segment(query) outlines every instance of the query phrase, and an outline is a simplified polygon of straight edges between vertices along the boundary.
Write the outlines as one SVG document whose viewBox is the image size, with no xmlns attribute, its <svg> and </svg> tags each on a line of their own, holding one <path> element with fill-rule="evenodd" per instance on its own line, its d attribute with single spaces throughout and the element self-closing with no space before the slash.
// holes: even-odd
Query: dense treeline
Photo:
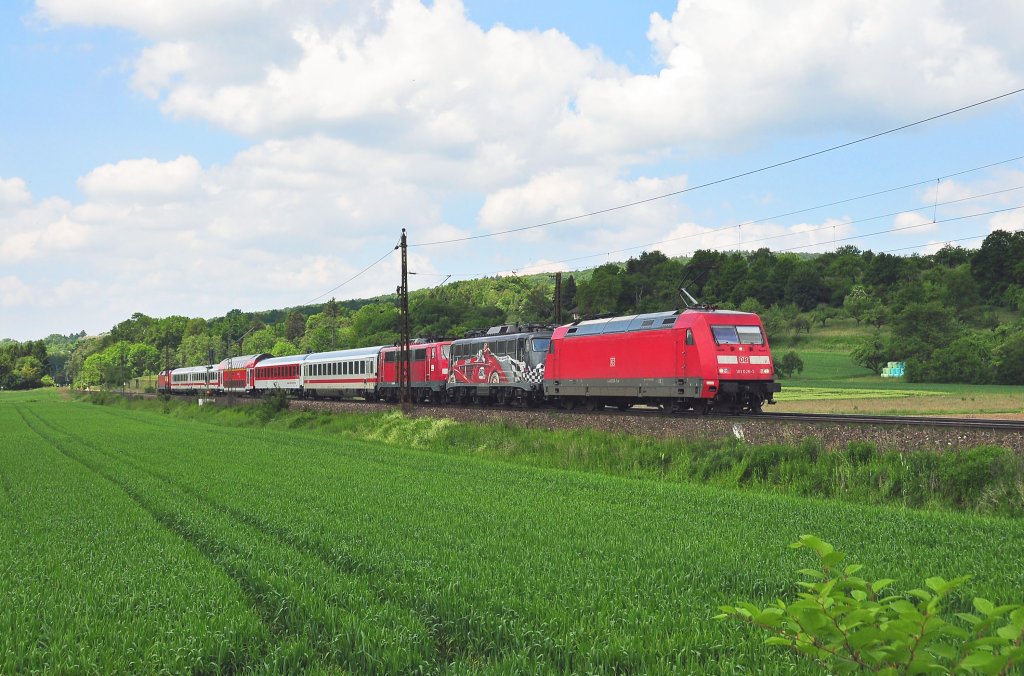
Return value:
<svg viewBox="0 0 1024 676">
<path fill-rule="evenodd" d="M 905 257 L 845 247 L 826 254 L 697 251 L 691 259 L 672 259 L 655 250 L 631 259 L 564 276 L 561 293 L 563 317 L 656 311 L 682 307 L 681 286 L 705 303 L 760 313 L 772 341 L 809 331 L 839 317 L 851 318 L 863 330 L 863 338 L 850 357 L 878 373 L 887 361 L 907 361 L 908 378 L 922 382 L 1023 383 L 1024 374 L 1024 234 L 995 231 L 975 250 L 947 246 L 933 255 Z M 54 341 L 51 356 L 59 350 L 58 378 L 84 385 L 114 384 L 171 366 L 214 363 L 230 355 L 261 353 L 283 355 L 395 343 L 399 337 L 397 299 L 392 296 L 254 313 L 233 310 L 214 320 L 176 316 L 159 319 L 137 313 L 100 337 L 69 336 L 73 343 Z M 468 330 L 506 323 L 551 323 L 556 318 L 553 275 L 466 280 L 411 294 L 409 319 L 414 336 L 458 337 Z M 0 362 L 0 375 L 17 372 L 20 355 Z M 32 376 L 35 363 L 21 362 L 22 373 Z M 43 374 L 50 366 L 41 359 Z"/>
<path fill-rule="evenodd" d="M 51 386 L 55 383 L 49 374 L 50 362 L 44 340 L 21 343 L 11 340 L 0 341 L 0 389 L 28 389 L 43 386 Z"/>
</svg>

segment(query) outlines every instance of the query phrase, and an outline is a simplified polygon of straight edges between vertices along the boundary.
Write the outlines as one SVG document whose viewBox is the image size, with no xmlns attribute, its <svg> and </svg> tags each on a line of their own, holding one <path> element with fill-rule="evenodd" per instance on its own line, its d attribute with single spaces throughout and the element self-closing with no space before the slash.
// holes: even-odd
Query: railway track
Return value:
<svg viewBox="0 0 1024 676">
<path fill-rule="evenodd" d="M 555 408 L 541 408 L 536 411 L 562 412 L 567 415 L 612 417 L 617 416 L 656 416 L 679 420 L 696 419 L 718 419 L 736 422 L 773 421 L 812 424 L 828 424 L 925 427 L 967 430 L 996 430 L 1016 432 L 1024 432 L 1024 420 L 922 416 L 897 416 L 849 414 L 782 413 L 765 412 L 758 414 L 709 413 L 705 415 L 697 412 L 679 413 L 670 413 L 651 407 L 638 406 L 623 412 L 610 408 L 593 411 L 577 409 L 571 413 Z M 491 412 L 498 418 L 505 412 L 531 410 L 493 405 L 463 406 L 430 404 L 416 404 L 416 409 L 434 412 L 440 415 L 459 410 L 469 410 Z M 395 405 L 351 399 L 335 402 L 324 399 L 320 403 L 354 404 L 358 408 L 366 407 L 375 410 L 392 409 Z M 252 403 L 259 400 L 242 399 Z"/>
<path fill-rule="evenodd" d="M 919 426 L 961 429 L 971 429 L 1024 431 L 1024 420 L 990 419 L 919 416 L 891 416 L 848 414 L 767 413 L 756 416 L 729 416 L 733 418 L 756 418 L 808 423 L 824 423 Z"/>
</svg>

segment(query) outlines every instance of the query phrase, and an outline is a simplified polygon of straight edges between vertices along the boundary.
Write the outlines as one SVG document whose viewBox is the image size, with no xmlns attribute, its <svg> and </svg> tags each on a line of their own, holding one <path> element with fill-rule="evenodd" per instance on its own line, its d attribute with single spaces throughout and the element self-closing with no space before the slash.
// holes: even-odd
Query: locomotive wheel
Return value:
<svg viewBox="0 0 1024 676">
<path fill-rule="evenodd" d="M 616 405 L 618 410 L 624 412 L 632 408 L 633 404 L 629 403 L 621 402 Z"/>
</svg>

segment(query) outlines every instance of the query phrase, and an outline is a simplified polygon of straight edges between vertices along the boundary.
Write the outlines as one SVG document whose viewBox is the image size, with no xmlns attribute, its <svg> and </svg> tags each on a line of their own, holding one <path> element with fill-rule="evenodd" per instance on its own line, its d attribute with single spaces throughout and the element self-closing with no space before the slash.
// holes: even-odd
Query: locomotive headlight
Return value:
<svg viewBox="0 0 1024 676">
<path fill-rule="evenodd" d="M 770 375 L 771 373 L 771 369 L 767 369 L 767 368 L 761 370 L 762 374 L 766 375 Z"/>
<path fill-rule="evenodd" d="M 726 368 L 719 368 L 719 373 L 722 374 L 728 374 L 730 373 L 730 369 Z"/>
</svg>

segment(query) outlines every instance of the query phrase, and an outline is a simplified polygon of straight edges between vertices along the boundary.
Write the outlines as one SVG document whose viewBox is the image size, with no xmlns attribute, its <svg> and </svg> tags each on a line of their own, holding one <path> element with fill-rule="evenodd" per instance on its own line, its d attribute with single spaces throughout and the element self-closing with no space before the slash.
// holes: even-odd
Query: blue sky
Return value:
<svg viewBox="0 0 1024 676">
<path fill-rule="evenodd" d="M 203 316 L 301 304 L 331 290 L 386 253 L 406 226 L 413 244 L 493 233 L 647 199 L 797 157 L 1024 87 L 1024 50 L 1013 27 L 1023 25 L 1024 8 L 994 0 L 964 9 L 951 2 L 909 2 L 887 7 L 862 0 L 789 4 L 784 12 L 751 0 L 629 3 L 415 0 L 362 3 L 268 0 L 257 7 L 241 0 L 41 0 L 0 5 L 0 337 L 37 338 L 53 332 L 104 331 L 133 312 Z M 824 251 L 846 243 L 865 249 L 930 253 L 949 240 L 976 247 L 990 230 L 1024 228 L 1024 162 L 1017 161 L 866 199 L 778 218 L 780 214 L 961 172 L 1024 154 L 1024 95 L 1018 94 L 972 110 L 776 169 L 628 209 L 521 233 L 411 250 L 416 285 L 427 286 L 443 278 L 586 267 L 639 254 L 643 243 L 677 256 L 698 248 Z M 344 299 L 392 291 L 397 282 L 397 258 L 392 256 L 332 294 Z M 999 213 L 946 222 L 950 218 L 1008 209 Z"/>
</svg>

